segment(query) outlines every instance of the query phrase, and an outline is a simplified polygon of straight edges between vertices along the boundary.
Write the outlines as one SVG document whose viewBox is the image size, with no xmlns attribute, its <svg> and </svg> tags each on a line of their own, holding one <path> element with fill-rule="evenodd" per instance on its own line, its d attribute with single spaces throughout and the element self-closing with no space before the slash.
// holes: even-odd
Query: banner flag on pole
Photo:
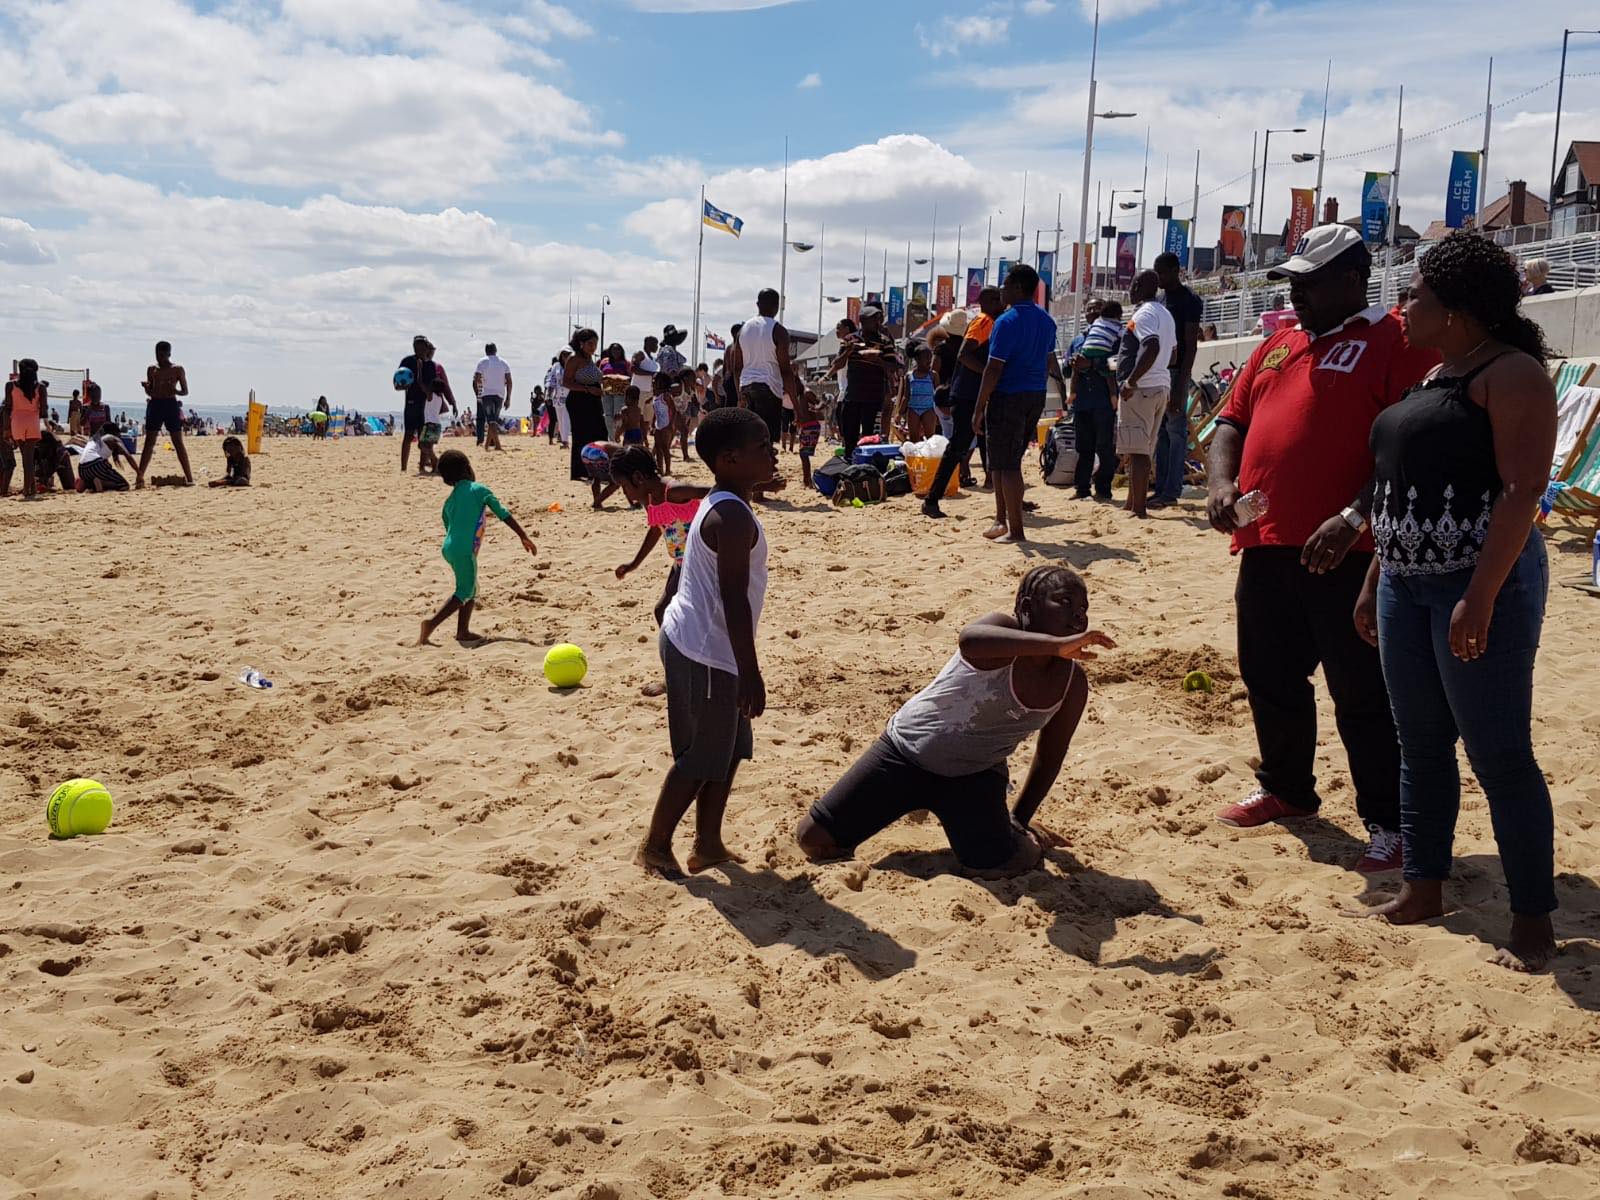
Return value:
<svg viewBox="0 0 1600 1200">
<path fill-rule="evenodd" d="M 1073 261 L 1074 273 L 1078 278 L 1078 292 L 1086 294 L 1094 291 L 1094 243 L 1082 243 L 1073 245 Z"/>
<path fill-rule="evenodd" d="M 1003 258 L 998 260 L 996 286 L 1003 286 L 1013 264 L 1011 260 Z"/>
<path fill-rule="evenodd" d="M 712 351 L 721 352 L 726 350 L 726 342 L 724 338 L 706 329 L 705 334 L 705 348 Z"/>
<path fill-rule="evenodd" d="M 707 201 L 703 201 L 703 224 L 729 233 L 737 238 L 741 235 L 743 224 L 742 219 L 716 208 Z"/>
<path fill-rule="evenodd" d="M 1138 231 L 1128 231 L 1118 233 L 1116 247 L 1116 278 L 1119 286 L 1129 286 L 1135 277 L 1138 249 Z"/>
<path fill-rule="evenodd" d="M 1163 251 L 1177 256 L 1182 263 L 1187 263 L 1190 221 L 1186 220 L 1169 219 L 1166 224 L 1164 239 Z"/>
<path fill-rule="evenodd" d="M 1389 220 L 1388 212 L 1391 177 L 1389 172 L 1369 172 L 1365 176 L 1362 194 L 1362 235 L 1364 240 L 1370 243 L 1382 243 L 1386 239 Z"/>
<path fill-rule="evenodd" d="M 860 297 L 854 296 L 846 298 L 847 309 L 846 314 L 850 321 L 858 324 L 860 317 L 860 311 L 862 307 L 862 301 Z"/>
<path fill-rule="evenodd" d="M 1300 241 L 1314 225 L 1315 191 L 1311 188 L 1291 188 L 1290 218 L 1283 247 L 1292 254 Z"/>
<path fill-rule="evenodd" d="M 1246 206 L 1224 205 L 1222 211 L 1219 244 L 1222 259 L 1236 266 L 1242 266 L 1245 255 L 1245 222 Z"/>
<path fill-rule="evenodd" d="M 899 285 L 890 287 L 886 318 L 889 325 L 894 326 L 902 326 L 904 322 L 906 302 L 905 289 Z"/>
<path fill-rule="evenodd" d="M 1480 171 L 1480 151 L 1453 151 L 1446 199 L 1445 220 L 1447 227 L 1454 229 L 1475 225 Z"/>
<path fill-rule="evenodd" d="M 966 300 L 966 305 L 976 305 L 979 301 L 979 296 L 984 285 L 984 269 L 975 267 L 967 269 Z"/>
<path fill-rule="evenodd" d="M 940 275 L 937 280 L 936 311 L 941 314 L 950 311 L 954 306 L 954 291 L 955 281 L 952 275 Z"/>
</svg>

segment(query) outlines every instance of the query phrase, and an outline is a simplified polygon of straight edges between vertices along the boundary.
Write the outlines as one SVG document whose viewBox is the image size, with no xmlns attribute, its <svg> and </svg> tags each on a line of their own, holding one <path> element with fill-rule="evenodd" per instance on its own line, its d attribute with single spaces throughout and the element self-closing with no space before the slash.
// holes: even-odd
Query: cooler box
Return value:
<svg viewBox="0 0 1600 1200">
<path fill-rule="evenodd" d="M 852 465 L 871 465 L 881 473 L 885 471 L 891 461 L 903 458 L 898 445 L 867 445 L 857 447 L 852 458 Z"/>
<path fill-rule="evenodd" d="M 926 497 L 930 490 L 941 459 L 912 457 L 905 460 L 912 485 L 913 494 Z M 959 472 L 952 473 L 944 495 L 949 498 L 959 494 Z"/>
</svg>

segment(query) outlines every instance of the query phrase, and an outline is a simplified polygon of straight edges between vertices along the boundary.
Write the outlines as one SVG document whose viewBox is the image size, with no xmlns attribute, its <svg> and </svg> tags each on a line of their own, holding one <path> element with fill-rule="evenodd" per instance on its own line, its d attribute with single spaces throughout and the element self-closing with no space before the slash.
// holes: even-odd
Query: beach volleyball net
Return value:
<svg viewBox="0 0 1600 1200">
<path fill-rule="evenodd" d="M 38 374 L 39 380 L 48 386 L 48 392 L 52 403 L 58 402 L 64 407 L 70 399 L 75 390 L 83 394 L 90 379 L 90 370 L 86 368 L 57 368 L 40 365 Z M 13 379 L 17 371 L 17 361 L 13 360 L 11 369 Z"/>
</svg>

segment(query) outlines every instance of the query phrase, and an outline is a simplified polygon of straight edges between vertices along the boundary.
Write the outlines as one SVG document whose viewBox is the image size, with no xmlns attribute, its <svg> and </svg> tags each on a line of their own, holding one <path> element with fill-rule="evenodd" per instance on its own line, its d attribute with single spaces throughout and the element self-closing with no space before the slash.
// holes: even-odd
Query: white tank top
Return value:
<svg viewBox="0 0 1600 1200">
<path fill-rule="evenodd" d="M 748 594 L 753 630 L 759 626 L 768 576 L 768 545 L 761 523 L 743 500 L 728 491 L 716 490 L 705 498 L 688 530 L 678 589 L 663 615 L 662 630 L 683 655 L 701 664 L 734 675 L 738 670 L 728 633 L 725 612 L 721 601 L 717 554 L 704 541 L 701 530 L 706 517 L 721 503 L 730 502 L 744 506 L 756 522 L 758 536 L 750 555 Z"/>
<path fill-rule="evenodd" d="M 756 384 L 764 384 L 777 396 L 783 395 L 783 382 L 776 352 L 773 332 L 778 323 L 776 318 L 759 316 L 745 322 L 740 331 L 739 339 L 742 361 L 739 383 L 740 389 Z"/>
<path fill-rule="evenodd" d="M 639 365 L 634 370 L 631 381 L 633 386 L 639 387 L 642 403 L 648 402 L 653 394 L 653 381 L 655 376 L 660 370 L 658 362 L 655 358 L 646 353 Z"/>
</svg>

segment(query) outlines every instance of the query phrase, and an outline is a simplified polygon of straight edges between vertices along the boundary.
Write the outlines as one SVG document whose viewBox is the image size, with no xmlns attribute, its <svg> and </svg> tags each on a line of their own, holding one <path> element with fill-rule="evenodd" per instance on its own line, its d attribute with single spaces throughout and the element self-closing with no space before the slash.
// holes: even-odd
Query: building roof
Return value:
<svg viewBox="0 0 1600 1200">
<path fill-rule="evenodd" d="M 1402 221 L 1397 223 L 1396 234 L 1397 241 L 1401 243 L 1420 241 L 1421 235 L 1413 228 Z M 1341 222 L 1345 226 L 1360 231 L 1362 227 L 1362 221 L 1360 217 L 1354 217 Z"/>
<path fill-rule="evenodd" d="M 1491 202 L 1485 207 L 1476 228 L 1488 230 L 1504 229 L 1510 226 L 1510 192 Z M 1550 220 L 1547 202 L 1529 190 L 1526 194 L 1524 218 L 1525 224 L 1541 224 Z M 1451 232 L 1442 220 L 1434 220 L 1423 235 L 1423 240 L 1431 242 L 1441 240 Z"/>
<path fill-rule="evenodd" d="M 1600 183 L 1600 141 L 1573 141 L 1569 146 L 1568 154 L 1562 164 L 1575 156 L 1584 180 L 1588 184 Z"/>
</svg>

